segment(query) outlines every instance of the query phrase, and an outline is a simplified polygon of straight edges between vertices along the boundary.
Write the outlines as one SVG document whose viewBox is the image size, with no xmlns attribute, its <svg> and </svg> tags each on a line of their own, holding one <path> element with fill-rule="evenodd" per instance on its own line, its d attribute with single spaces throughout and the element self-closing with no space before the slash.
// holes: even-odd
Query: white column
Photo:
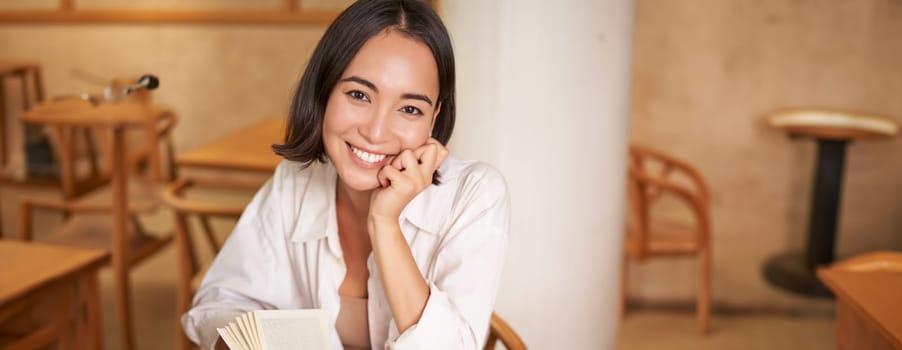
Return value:
<svg viewBox="0 0 902 350">
<path fill-rule="evenodd" d="M 495 310 L 510 322 L 531 349 L 609 349 L 615 347 L 619 316 L 618 287 L 623 220 L 625 161 L 633 17 L 633 0 L 548 1 L 528 0 L 442 0 L 442 15 L 452 35 L 458 67 L 458 122 L 451 144 L 452 153 L 463 157 L 488 161 L 503 171 L 512 192 L 513 218 L 509 254 Z"/>
</svg>

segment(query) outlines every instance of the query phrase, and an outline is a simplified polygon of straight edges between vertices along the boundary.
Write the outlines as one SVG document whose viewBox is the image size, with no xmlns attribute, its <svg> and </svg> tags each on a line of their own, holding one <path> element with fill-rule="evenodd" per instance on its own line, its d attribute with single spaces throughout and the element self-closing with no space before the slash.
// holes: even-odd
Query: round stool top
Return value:
<svg viewBox="0 0 902 350">
<path fill-rule="evenodd" d="M 770 113 L 767 117 L 767 122 L 772 127 L 785 130 L 790 133 L 800 135 L 809 136 L 821 139 L 835 139 L 844 140 L 860 138 L 892 137 L 898 133 L 898 125 L 893 119 L 883 116 L 866 113 L 839 110 L 799 108 L 800 109 L 784 109 Z"/>
</svg>

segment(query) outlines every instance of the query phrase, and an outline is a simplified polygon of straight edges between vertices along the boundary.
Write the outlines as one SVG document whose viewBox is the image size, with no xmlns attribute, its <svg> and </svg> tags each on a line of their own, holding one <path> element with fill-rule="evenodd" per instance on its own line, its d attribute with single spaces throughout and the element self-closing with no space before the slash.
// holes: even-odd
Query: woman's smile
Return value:
<svg viewBox="0 0 902 350">
<path fill-rule="evenodd" d="M 362 149 L 347 142 L 345 142 L 350 153 L 356 164 L 364 168 L 379 169 L 390 162 L 394 158 L 392 155 L 382 154 Z"/>
</svg>

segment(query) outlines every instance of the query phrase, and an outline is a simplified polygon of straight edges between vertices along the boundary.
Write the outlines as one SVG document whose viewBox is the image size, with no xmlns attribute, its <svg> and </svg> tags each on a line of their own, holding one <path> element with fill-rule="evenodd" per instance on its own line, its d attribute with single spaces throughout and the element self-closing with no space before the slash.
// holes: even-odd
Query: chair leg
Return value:
<svg viewBox="0 0 902 350">
<path fill-rule="evenodd" d="M 177 318 L 188 311 L 191 307 L 193 292 L 190 285 L 190 280 L 197 270 L 197 265 L 188 231 L 187 219 L 185 215 L 177 211 L 174 214 L 174 233 L 177 246 L 179 275 L 178 289 L 176 307 L 176 314 Z M 180 322 L 176 321 L 177 350 L 188 350 L 194 348 L 194 344 L 188 339 Z"/>
<path fill-rule="evenodd" d="M 121 323 L 121 330 L 122 338 L 120 343 L 124 345 L 124 349 L 130 350 L 135 349 L 134 327 L 132 318 L 130 281 L 127 267 L 125 261 L 114 261 L 114 280 L 119 319 Z"/>
<path fill-rule="evenodd" d="M 710 305 L 710 275 L 711 271 L 710 252 L 708 248 L 702 250 L 699 256 L 700 273 L 699 274 L 699 285 L 697 305 L 697 320 L 698 332 L 703 336 L 708 334 L 709 327 Z"/>
<path fill-rule="evenodd" d="M 628 272 L 629 259 L 625 254 L 621 262 L 620 295 L 620 315 L 621 319 L 625 318 L 627 307 L 628 278 Z"/>
<path fill-rule="evenodd" d="M 93 349 L 104 349 L 102 329 L 102 319 L 98 276 L 96 271 L 92 271 L 87 279 L 83 282 L 84 294 L 84 300 L 87 314 L 85 318 L 86 328 L 86 334 L 84 335 L 88 341 L 89 346 Z"/>
</svg>

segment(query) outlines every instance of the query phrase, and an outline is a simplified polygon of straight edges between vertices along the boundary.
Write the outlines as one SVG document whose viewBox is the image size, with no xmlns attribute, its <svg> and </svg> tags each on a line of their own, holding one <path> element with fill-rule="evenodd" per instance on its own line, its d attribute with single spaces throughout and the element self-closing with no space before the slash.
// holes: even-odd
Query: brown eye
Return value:
<svg viewBox="0 0 902 350">
<path fill-rule="evenodd" d="M 415 107 L 411 106 L 405 106 L 400 109 L 401 112 L 418 116 L 423 114 L 421 110 Z"/>
<path fill-rule="evenodd" d="M 370 101 L 367 95 L 360 91 L 356 90 L 353 90 L 348 92 L 345 94 L 356 100 L 366 101 Z"/>
</svg>

